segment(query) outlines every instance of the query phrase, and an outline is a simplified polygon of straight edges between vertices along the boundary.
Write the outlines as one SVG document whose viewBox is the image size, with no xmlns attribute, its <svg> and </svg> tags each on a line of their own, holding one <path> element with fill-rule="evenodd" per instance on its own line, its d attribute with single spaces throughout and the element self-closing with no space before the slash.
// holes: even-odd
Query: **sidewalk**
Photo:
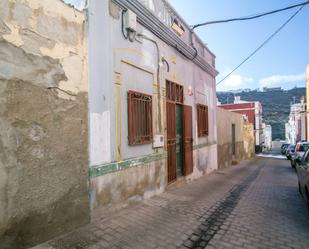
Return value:
<svg viewBox="0 0 309 249">
<path fill-rule="evenodd" d="M 181 248 L 186 246 L 190 247 L 197 238 L 195 231 L 199 229 L 205 220 L 216 211 L 219 201 L 223 199 L 229 192 L 233 186 L 253 171 L 256 167 L 247 167 L 247 164 L 252 165 L 254 161 L 248 162 L 248 161 L 224 170 L 215 172 L 191 183 L 169 189 L 165 193 L 143 201 L 137 205 L 125 208 L 107 217 L 102 217 L 90 224 L 61 237 L 35 247 L 35 249 L 60 249 L 85 248 L 89 249 L 110 248 L 130 248 L 134 249 L 141 248 Z M 208 236 L 208 240 L 216 233 L 213 229 Z"/>
</svg>

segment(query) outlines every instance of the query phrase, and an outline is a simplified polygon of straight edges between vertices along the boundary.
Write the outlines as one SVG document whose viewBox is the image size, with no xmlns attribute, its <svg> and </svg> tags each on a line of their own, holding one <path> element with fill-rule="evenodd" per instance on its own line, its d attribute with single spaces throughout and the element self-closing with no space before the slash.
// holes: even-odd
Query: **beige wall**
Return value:
<svg viewBox="0 0 309 249">
<path fill-rule="evenodd" d="M 59 1 L 40 0 L 1 0 L 0 5 L 0 245 L 6 248 L 22 248 L 50 238 L 55 235 L 65 232 L 89 221 L 89 210 L 87 184 L 88 179 L 87 120 L 87 64 L 86 42 L 83 38 L 85 15 Z"/>
<path fill-rule="evenodd" d="M 255 156 L 255 148 L 254 129 L 254 125 L 247 121 L 244 122 L 243 131 L 243 135 L 244 153 L 244 159 L 246 159 L 251 158 Z"/>
<path fill-rule="evenodd" d="M 254 154 L 254 143 L 253 130 L 253 126 L 244 121 L 242 114 L 240 114 L 228 111 L 221 108 L 217 107 L 217 123 L 218 141 L 217 139 L 218 147 L 218 168 L 224 168 L 238 162 L 238 161 L 252 157 Z M 235 155 L 233 155 L 232 150 L 232 124 L 235 124 L 235 136 L 236 140 L 235 147 L 236 145 Z"/>
</svg>

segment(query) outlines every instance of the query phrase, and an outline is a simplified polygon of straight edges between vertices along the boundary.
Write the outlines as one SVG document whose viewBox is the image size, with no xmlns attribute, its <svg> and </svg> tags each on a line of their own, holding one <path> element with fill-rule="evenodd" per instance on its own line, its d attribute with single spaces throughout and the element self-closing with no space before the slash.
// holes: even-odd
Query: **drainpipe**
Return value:
<svg viewBox="0 0 309 249">
<path fill-rule="evenodd" d="M 143 34 L 139 33 L 138 32 L 137 37 L 138 37 L 142 38 L 151 42 L 155 45 L 157 52 L 157 76 L 158 94 L 158 115 L 159 129 L 159 133 L 162 134 L 161 113 L 161 94 L 160 77 L 160 52 L 159 47 L 157 42 L 151 38 Z"/>
<path fill-rule="evenodd" d="M 198 53 L 198 52 L 195 46 L 194 47 L 193 38 L 193 33 L 194 33 L 193 29 L 190 29 L 190 43 L 191 47 L 195 50 L 195 54 L 194 54 L 193 58 L 188 58 L 192 61 L 197 57 Z"/>
</svg>

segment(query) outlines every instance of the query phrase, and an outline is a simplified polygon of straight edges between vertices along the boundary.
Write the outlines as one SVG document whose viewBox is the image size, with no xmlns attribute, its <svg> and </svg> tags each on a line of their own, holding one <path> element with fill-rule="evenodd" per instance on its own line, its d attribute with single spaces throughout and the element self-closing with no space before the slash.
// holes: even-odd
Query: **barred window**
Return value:
<svg viewBox="0 0 309 249">
<path fill-rule="evenodd" d="M 166 96 L 167 100 L 178 103 L 178 104 L 182 104 L 183 102 L 183 86 L 180 85 L 170 81 L 166 81 Z"/>
<path fill-rule="evenodd" d="M 129 145 L 147 144 L 152 142 L 152 96 L 138 92 L 132 91 L 128 91 L 128 122 L 129 130 L 128 128 L 129 134 Z"/>
<path fill-rule="evenodd" d="M 199 137 L 206 136 L 209 134 L 208 127 L 208 106 L 199 104 L 197 104 L 197 111 L 198 129 L 198 135 Z"/>
</svg>

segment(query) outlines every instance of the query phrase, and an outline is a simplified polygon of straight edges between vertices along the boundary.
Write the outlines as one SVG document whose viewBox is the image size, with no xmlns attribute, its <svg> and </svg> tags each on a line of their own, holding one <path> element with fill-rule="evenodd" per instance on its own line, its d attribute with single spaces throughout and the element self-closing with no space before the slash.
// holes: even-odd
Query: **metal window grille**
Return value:
<svg viewBox="0 0 309 249">
<path fill-rule="evenodd" d="M 138 92 L 132 91 L 128 91 L 128 107 L 129 141 L 129 145 L 134 145 L 151 143 L 153 135 L 152 130 L 152 96 Z"/>
<path fill-rule="evenodd" d="M 208 136 L 209 135 L 208 118 L 208 106 L 199 104 L 197 106 L 197 110 L 198 128 L 198 136 L 200 137 L 204 136 Z"/>
<path fill-rule="evenodd" d="M 183 104 L 183 86 L 170 81 L 166 81 L 166 97 L 168 101 L 175 102 L 179 104 Z"/>
</svg>

